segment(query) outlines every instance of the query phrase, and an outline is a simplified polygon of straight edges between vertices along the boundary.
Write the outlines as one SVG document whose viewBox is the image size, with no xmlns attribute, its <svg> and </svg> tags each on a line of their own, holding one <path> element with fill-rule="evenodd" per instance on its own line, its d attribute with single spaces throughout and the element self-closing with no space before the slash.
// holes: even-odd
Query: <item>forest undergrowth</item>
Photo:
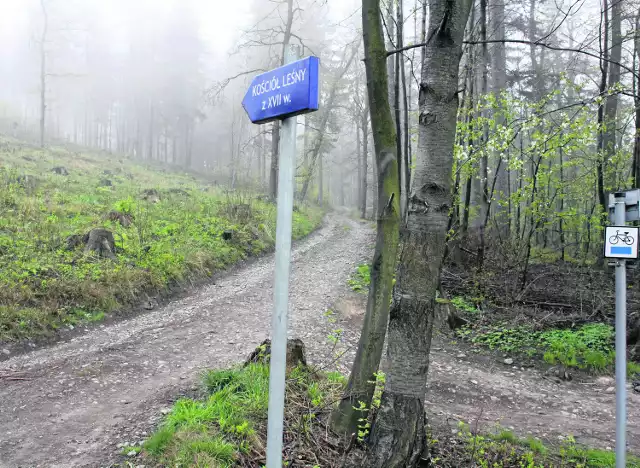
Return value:
<svg viewBox="0 0 640 468">
<path fill-rule="evenodd" d="M 476 268 L 472 262 L 448 263 L 442 274 L 442 295 L 437 301 L 449 306 L 457 316 L 453 324 L 457 336 L 475 345 L 502 353 L 507 357 L 517 357 L 521 360 L 596 374 L 613 373 L 615 358 L 614 340 L 615 288 L 612 271 L 606 266 L 599 267 L 593 262 L 581 263 L 561 260 L 543 255 L 533 256 L 525 282 L 521 283 L 518 273 L 511 268 L 504 268 L 497 255 L 487 260 L 482 269 Z M 639 275 L 631 268 L 628 275 L 628 374 L 632 379 L 640 375 L 640 297 L 638 293 Z"/>
<path fill-rule="evenodd" d="M 203 178 L 158 165 L 146 165 L 105 153 L 91 153 L 55 147 L 43 150 L 14 140 L 2 139 L 0 145 L 0 343 L 50 335 L 59 329 L 102 320 L 105 316 L 141 304 L 151 308 L 158 296 L 205 278 L 238 261 L 272 249 L 275 237 L 276 205 L 244 190 L 228 191 Z M 297 206 L 294 213 L 293 238 L 306 236 L 321 224 L 322 210 L 307 206 Z M 97 248 L 88 248 L 89 234 L 95 231 L 101 235 Z"/>
</svg>

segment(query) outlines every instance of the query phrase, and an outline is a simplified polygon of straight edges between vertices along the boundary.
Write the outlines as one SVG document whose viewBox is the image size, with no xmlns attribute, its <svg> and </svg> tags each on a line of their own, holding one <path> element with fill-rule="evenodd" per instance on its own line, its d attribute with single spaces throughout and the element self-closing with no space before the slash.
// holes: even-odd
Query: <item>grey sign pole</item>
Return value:
<svg viewBox="0 0 640 468">
<path fill-rule="evenodd" d="M 615 326 L 616 370 L 616 468 L 626 468 L 626 462 L 626 286 L 626 259 L 617 259 L 615 269 L 616 318 Z M 614 224 L 618 226 L 624 226 L 626 222 L 625 194 L 618 191 L 615 195 L 615 217 Z"/>
<path fill-rule="evenodd" d="M 280 132 L 276 240 L 274 299 L 274 306 L 272 320 L 270 370 L 266 463 L 268 468 L 282 468 L 283 429 L 287 338 L 289 291 L 289 280 L 291 253 L 292 219 L 294 190 L 294 179 L 296 152 L 296 138 L 297 116 L 283 119 Z M 290 63 L 297 60 L 297 49 L 290 46 L 285 50 L 285 62 Z"/>
</svg>

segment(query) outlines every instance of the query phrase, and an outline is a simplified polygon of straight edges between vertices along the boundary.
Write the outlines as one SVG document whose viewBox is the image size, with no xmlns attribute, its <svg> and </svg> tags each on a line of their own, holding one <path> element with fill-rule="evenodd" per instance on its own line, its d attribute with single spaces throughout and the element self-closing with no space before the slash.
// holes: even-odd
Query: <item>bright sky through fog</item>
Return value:
<svg viewBox="0 0 640 468">
<path fill-rule="evenodd" d="M 241 33 L 241 29 L 249 27 L 256 21 L 251 10 L 251 6 L 261 1 L 267 2 L 270 0 L 180 0 L 191 5 L 199 22 L 202 37 L 212 51 L 220 55 L 230 50 Z M 39 0 L 0 0 L 0 40 L 2 46 L 14 45 L 16 40 L 23 40 L 24 36 L 15 33 L 28 30 L 28 36 L 37 32 L 40 24 L 29 24 L 30 19 L 33 23 L 39 14 Z M 133 5 L 150 5 L 160 10 L 177 0 L 47 0 L 63 8 L 68 5 L 69 9 L 74 10 L 76 4 L 91 5 L 90 11 L 100 16 L 101 21 L 108 24 L 116 25 L 122 20 L 127 8 Z M 360 2 L 355 0 L 327 0 L 331 19 L 337 22 L 352 15 L 351 20 L 359 24 L 360 14 L 357 10 Z"/>
</svg>

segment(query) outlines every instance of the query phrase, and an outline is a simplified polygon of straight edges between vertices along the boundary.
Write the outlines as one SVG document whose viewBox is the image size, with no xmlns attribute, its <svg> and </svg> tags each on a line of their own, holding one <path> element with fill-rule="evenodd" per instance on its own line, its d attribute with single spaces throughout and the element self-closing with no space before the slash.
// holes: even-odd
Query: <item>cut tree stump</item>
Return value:
<svg viewBox="0 0 640 468">
<path fill-rule="evenodd" d="M 287 343 L 287 361 L 286 366 L 288 370 L 295 368 L 300 364 L 305 367 L 307 366 L 305 354 L 305 346 L 301 339 L 289 339 Z M 271 339 L 266 339 L 251 353 L 245 362 L 244 367 L 251 363 L 268 363 L 271 352 Z"/>
<path fill-rule="evenodd" d="M 144 200 L 153 203 L 158 203 L 160 200 L 160 193 L 155 189 L 147 189 L 142 192 L 141 197 Z"/>
<path fill-rule="evenodd" d="M 66 240 L 66 249 L 69 251 L 75 250 L 78 246 L 86 244 L 89 238 L 89 233 L 83 235 L 76 234 L 69 236 Z"/>
<path fill-rule="evenodd" d="M 84 252 L 89 253 L 93 252 L 99 256 L 105 258 L 116 259 L 115 252 L 116 252 L 114 238 L 111 231 L 101 228 L 90 230 L 85 247 Z"/>
<path fill-rule="evenodd" d="M 123 213 L 115 210 L 108 213 L 105 219 L 107 219 L 111 221 L 120 223 L 121 227 L 127 228 L 131 226 L 133 218 L 130 214 Z"/>
</svg>

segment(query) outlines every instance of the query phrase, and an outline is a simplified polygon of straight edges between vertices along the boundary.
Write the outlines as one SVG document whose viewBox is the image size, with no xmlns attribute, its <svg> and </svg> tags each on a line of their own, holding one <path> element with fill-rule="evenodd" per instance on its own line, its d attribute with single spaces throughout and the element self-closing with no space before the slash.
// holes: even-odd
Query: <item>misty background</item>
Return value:
<svg viewBox="0 0 640 468">
<path fill-rule="evenodd" d="M 45 106 L 45 141 L 71 143 L 125 154 L 136 159 L 156 161 L 213 173 L 220 184 L 266 186 L 269 182 L 273 138 L 272 125 L 251 125 L 240 103 L 253 76 L 281 65 L 283 38 L 288 17 L 287 0 L 237 0 L 233 2 L 198 0 L 0 0 L 0 132 L 28 140 L 38 139 L 42 102 Z M 375 206 L 372 142 L 366 116 L 366 85 L 361 44 L 361 9 L 357 0 L 294 0 L 291 43 L 300 46 L 301 56 L 316 55 L 321 59 L 321 111 L 298 118 L 298 188 L 315 200 L 354 206 L 361 204 L 364 178 L 365 205 Z M 527 45 L 502 44 L 506 69 L 489 66 L 490 90 L 538 100 L 551 89 L 565 89 L 566 76 L 583 90 L 568 97 L 576 102 L 597 94 L 599 66 L 597 58 L 601 45 L 599 4 L 594 0 L 581 1 L 509 3 L 502 5 L 505 20 L 489 24 L 488 38 L 532 39 L 545 38 L 545 42 L 593 52 L 596 57 L 541 48 L 532 55 Z M 408 125 L 409 153 L 416 152 L 420 69 L 420 48 L 403 53 L 405 95 Z M 407 45 L 421 41 L 422 1 L 403 1 L 403 43 Z M 390 17 L 384 22 L 391 50 L 397 21 Z M 465 52 L 462 67 L 477 67 Z M 490 56 L 499 55 L 498 45 L 490 45 Z M 477 31 L 478 15 L 472 15 L 473 31 Z M 365 127 L 368 145 L 359 137 Z M 633 25 L 628 20 L 623 26 L 625 34 Z M 621 132 L 619 139 L 632 137 Z M 535 68 L 544 62 L 544 70 Z"/>
</svg>

